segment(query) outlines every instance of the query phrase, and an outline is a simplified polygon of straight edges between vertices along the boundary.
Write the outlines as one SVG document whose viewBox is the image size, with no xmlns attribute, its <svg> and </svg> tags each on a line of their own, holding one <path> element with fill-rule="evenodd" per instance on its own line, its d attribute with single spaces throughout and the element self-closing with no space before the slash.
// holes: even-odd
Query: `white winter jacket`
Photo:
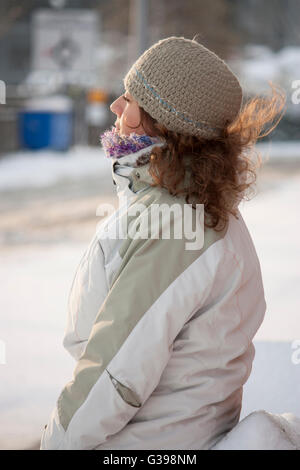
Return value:
<svg viewBox="0 0 300 470">
<path fill-rule="evenodd" d="M 255 353 L 252 340 L 264 317 L 266 305 L 259 261 L 251 237 L 239 211 L 237 219 L 231 215 L 227 227 L 221 232 L 205 228 L 203 244 L 195 249 L 187 249 L 187 238 L 141 238 L 128 236 L 128 226 L 135 233 L 141 228 L 153 207 L 170 208 L 176 203 L 181 210 L 185 206 L 184 198 L 170 195 L 166 189 L 151 186 L 152 179 L 148 171 L 149 163 L 139 167 L 134 166 L 135 159 L 144 151 L 112 160 L 112 174 L 120 200 L 119 208 L 101 223 L 84 254 L 77 269 L 70 292 L 64 346 L 77 361 L 72 379 L 65 386 L 59 396 L 41 440 L 41 449 L 185 449 L 209 449 L 238 423 L 241 411 L 243 387 L 250 374 Z M 183 220 L 183 211 L 170 220 L 165 209 L 159 231 Z M 191 207 L 184 216 L 194 221 L 199 229 L 201 219 Z M 116 229 L 117 224 L 126 229 L 120 234 Z M 124 217 L 130 215 L 131 226 Z"/>
</svg>

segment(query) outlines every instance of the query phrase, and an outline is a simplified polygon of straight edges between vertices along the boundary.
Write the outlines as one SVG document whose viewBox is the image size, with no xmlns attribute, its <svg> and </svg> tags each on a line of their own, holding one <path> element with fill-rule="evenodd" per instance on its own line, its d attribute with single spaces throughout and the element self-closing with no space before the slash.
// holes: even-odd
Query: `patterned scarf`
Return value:
<svg viewBox="0 0 300 470">
<path fill-rule="evenodd" d="M 101 144 L 104 150 L 106 157 L 111 158 L 119 158 L 131 154 L 135 153 L 150 146 L 157 144 L 162 145 L 164 141 L 160 138 L 156 137 L 151 137 L 145 134 L 143 135 L 139 135 L 133 132 L 129 135 L 120 135 L 115 127 L 112 127 L 111 129 L 104 132 L 100 137 Z"/>
</svg>

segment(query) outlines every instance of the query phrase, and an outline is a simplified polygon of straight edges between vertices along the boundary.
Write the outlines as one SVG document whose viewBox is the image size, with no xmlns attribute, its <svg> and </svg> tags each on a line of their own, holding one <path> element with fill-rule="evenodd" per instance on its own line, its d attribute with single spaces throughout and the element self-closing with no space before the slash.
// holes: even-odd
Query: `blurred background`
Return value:
<svg viewBox="0 0 300 470">
<path fill-rule="evenodd" d="M 270 93 L 269 80 L 281 86 L 287 94 L 286 112 L 276 129 L 256 145 L 265 162 L 258 175 L 256 196 L 250 201 L 241 202 L 240 208 L 254 242 L 261 265 L 267 304 L 266 317 L 255 338 L 256 354 L 251 375 L 245 386 L 241 419 L 253 410 L 264 409 L 272 413 L 292 412 L 300 417 L 300 355 L 295 354 L 300 346 L 299 295 L 300 234 L 299 213 L 300 189 L 300 91 L 300 2 L 296 0 L 210 0 L 21 0 L 2 0 L 0 4 L 0 341 L 0 449 L 37 449 L 42 432 L 62 388 L 71 378 L 75 363 L 61 345 L 66 321 L 68 295 L 77 266 L 99 222 L 96 209 L 102 202 L 112 202 L 117 208 L 117 199 L 111 177 L 111 169 L 99 143 L 100 134 L 114 123 L 115 119 L 108 106 L 124 91 L 122 79 L 134 60 L 146 49 L 160 39 L 170 36 L 193 38 L 215 52 L 230 65 L 241 81 L 245 98 Z"/>
</svg>

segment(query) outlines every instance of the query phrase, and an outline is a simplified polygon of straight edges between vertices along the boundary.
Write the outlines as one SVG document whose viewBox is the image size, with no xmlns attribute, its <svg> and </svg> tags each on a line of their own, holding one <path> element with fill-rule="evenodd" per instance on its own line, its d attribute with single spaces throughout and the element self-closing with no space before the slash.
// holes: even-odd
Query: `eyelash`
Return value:
<svg viewBox="0 0 300 470">
<path fill-rule="evenodd" d="M 124 100 L 128 102 L 130 102 L 129 99 L 124 96 L 123 95 Z"/>
</svg>

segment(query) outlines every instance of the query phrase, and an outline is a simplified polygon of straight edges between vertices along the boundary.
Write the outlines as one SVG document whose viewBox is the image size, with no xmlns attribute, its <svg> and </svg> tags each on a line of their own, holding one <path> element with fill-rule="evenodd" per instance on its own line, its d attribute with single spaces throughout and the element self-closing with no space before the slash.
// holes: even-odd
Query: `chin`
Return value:
<svg viewBox="0 0 300 470">
<path fill-rule="evenodd" d="M 121 136 L 122 135 L 119 128 L 116 128 L 114 125 L 114 129 L 115 133 L 116 133 Z"/>
</svg>

